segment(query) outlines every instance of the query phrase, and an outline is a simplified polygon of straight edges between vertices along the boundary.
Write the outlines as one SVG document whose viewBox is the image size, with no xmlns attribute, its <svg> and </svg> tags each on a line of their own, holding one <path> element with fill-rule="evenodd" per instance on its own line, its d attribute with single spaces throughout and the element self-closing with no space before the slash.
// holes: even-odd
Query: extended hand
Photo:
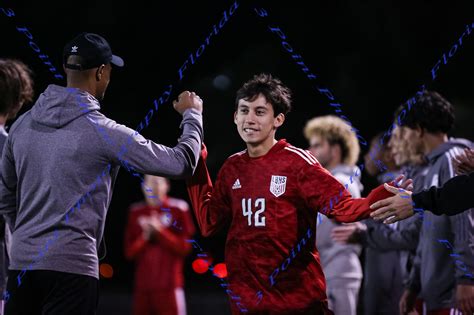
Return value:
<svg viewBox="0 0 474 315">
<path fill-rule="evenodd" d="M 401 188 L 396 188 L 387 184 L 384 184 L 385 189 L 390 192 L 397 195 L 376 202 L 369 207 L 372 209 L 378 209 L 370 214 L 373 219 L 378 221 L 383 220 L 385 224 L 389 224 L 405 219 L 414 215 L 413 204 L 411 197 L 411 192 Z"/>
<path fill-rule="evenodd" d="M 353 222 L 355 223 L 350 223 L 340 226 L 332 228 L 331 237 L 334 241 L 345 244 L 350 243 L 357 243 L 359 238 L 359 234 L 367 230 L 367 228 L 365 224 L 358 222 Z"/>
<path fill-rule="evenodd" d="M 148 241 L 151 240 L 153 232 L 152 225 L 151 227 L 150 221 L 150 217 L 148 216 L 141 216 L 138 218 L 138 222 L 142 230 L 142 235 L 144 239 Z"/>
<path fill-rule="evenodd" d="M 394 180 L 395 186 L 406 190 L 411 191 L 413 190 L 413 180 L 411 179 L 407 179 L 403 181 L 403 180 L 405 177 L 405 175 L 401 174 Z"/>
<path fill-rule="evenodd" d="M 154 233 L 161 232 L 165 227 L 161 221 L 159 216 L 157 212 L 153 212 L 150 218 L 150 222 L 149 220 L 150 226 L 151 228 Z"/>
</svg>

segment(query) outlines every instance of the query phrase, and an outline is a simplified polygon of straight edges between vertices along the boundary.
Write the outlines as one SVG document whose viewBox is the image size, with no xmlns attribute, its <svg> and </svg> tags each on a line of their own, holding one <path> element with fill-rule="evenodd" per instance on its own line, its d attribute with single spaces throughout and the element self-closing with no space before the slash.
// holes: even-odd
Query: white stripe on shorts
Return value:
<svg viewBox="0 0 474 315">
<path fill-rule="evenodd" d="M 175 295 L 177 306 L 178 315 L 186 315 L 186 305 L 184 292 L 183 288 L 176 288 L 175 291 Z"/>
</svg>

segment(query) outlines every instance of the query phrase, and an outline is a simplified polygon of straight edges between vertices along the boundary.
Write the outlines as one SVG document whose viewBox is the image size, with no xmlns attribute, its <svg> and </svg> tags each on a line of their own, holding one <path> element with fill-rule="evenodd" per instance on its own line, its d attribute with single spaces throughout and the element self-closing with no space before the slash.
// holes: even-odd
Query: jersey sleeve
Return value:
<svg viewBox="0 0 474 315">
<path fill-rule="evenodd" d="M 318 163 L 308 164 L 304 165 L 299 172 L 298 177 L 298 183 L 300 192 L 309 208 L 324 214 L 329 218 L 332 218 L 339 222 L 352 222 L 361 220 L 368 217 L 372 210 L 368 207 L 375 202 L 393 196 L 393 194 L 385 190 L 382 185 L 371 191 L 367 198 L 360 198 L 354 199 L 344 186 L 325 169 Z"/>
<path fill-rule="evenodd" d="M 202 235 L 205 236 L 211 236 L 220 230 L 231 219 L 231 210 L 230 201 L 224 185 L 225 165 L 220 170 L 214 187 L 213 185 L 205 162 L 201 155 L 194 175 L 186 181 L 188 193 L 190 198 L 193 210 Z"/>
<path fill-rule="evenodd" d="M 104 145 L 107 157 L 117 165 L 121 165 L 128 169 L 132 174 L 136 171 L 145 174 L 149 174 L 173 178 L 185 178 L 191 176 L 196 166 L 199 155 L 203 134 L 202 119 L 202 115 L 194 109 L 188 109 L 183 114 L 183 119 L 181 125 L 182 133 L 175 147 L 168 147 L 146 139 L 137 132 L 123 125 L 118 124 L 111 120 L 103 119 L 97 128 L 103 127 L 112 144 L 122 144 L 119 151 L 112 145 Z"/>
</svg>

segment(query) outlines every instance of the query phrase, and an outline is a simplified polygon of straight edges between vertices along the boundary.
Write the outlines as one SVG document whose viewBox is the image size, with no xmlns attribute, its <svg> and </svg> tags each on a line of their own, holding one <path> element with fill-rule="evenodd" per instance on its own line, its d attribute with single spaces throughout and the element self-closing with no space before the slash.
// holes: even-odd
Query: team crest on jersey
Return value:
<svg viewBox="0 0 474 315">
<path fill-rule="evenodd" d="M 272 175 L 271 179 L 270 188 L 270 192 L 276 197 L 278 197 L 284 194 L 286 190 L 286 186 L 287 178 L 286 176 L 280 176 Z"/>
</svg>

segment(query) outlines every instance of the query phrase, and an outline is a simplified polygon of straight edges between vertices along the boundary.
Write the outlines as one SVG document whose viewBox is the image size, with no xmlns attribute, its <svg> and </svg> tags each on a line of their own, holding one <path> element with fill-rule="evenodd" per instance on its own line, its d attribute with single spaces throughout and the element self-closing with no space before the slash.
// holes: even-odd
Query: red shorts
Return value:
<svg viewBox="0 0 474 315">
<path fill-rule="evenodd" d="M 183 291 L 180 287 L 176 289 L 162 290 L 137 290 L 134 292 L 133 307 L 133 315 L 182 315 L 186 314 L 184 295 Z"/>
<path fill-rule="evenodd" d="M 429 311 L 425 314 L 430 315 L 462 315 L 461 311 L 459 311 L 455 309 L 441 309 L 437 310 Z"/>
</svg>

